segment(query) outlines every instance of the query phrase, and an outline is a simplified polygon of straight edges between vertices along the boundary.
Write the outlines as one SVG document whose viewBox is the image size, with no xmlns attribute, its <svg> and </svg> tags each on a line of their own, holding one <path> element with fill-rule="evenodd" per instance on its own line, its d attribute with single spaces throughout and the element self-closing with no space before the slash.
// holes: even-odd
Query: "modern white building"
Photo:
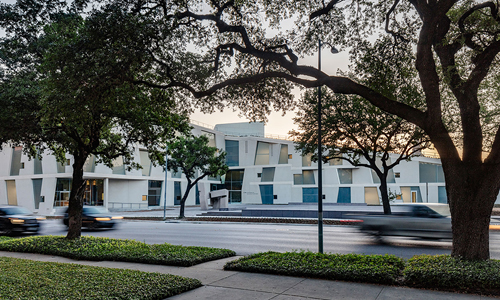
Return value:
<svg viewBox="0 0 500 300">
<path fill-rule="evenodd" d="M 229 203 L 258 204 L 280 204 L 317 202 L 317 164 L 312 162 L 310 155 L 303 155 L 295 149 L 293 142 L 276 136 L 265 136 L 263 123 L 220 124 L 214 127 L 202 124 L 192 123 L 194 135 L 208 135 L 211 145 L 227 151 L 227 163 L 230 169 L 224 178 L 204 178 L 196 188 L 191 191 L 186 206 L 199 204 L 199 190 L 209 191 L 224 188 L 229 189 Z M 0 154 L 0 204 L 20 205 L 44 215 L 54 214 L 57 208 L 68 205 L 72 172 L 72 157 L 68 155 L 65 165 L 56 162 L 55 156 L 43 154 L 41 160 L 31 160 L 22 153 L 22 149 L 4 146 Z M 162 167 L 152 165 L 145 150 L 137 146 L 135 152 L 135 161 L 141 164 L 143 169 L 130 171 L 126 170 L 121 159 L 116 160 L 112 169 L 89 159 L 85 166 L 84 177 L 87 181 L 84 204 L 101 206 L 117 210 L 142 209 L 156 209 L 164 206 L 165 174 Z M 421 156 L 397 165 L 390 174 L 389 189 L 398 195 L 398 202 L 447 202 L 444 178 L 439 159 Z M 341 160 L 332 160 L 323 166 L 323 190 L 325 203 L 358 203 L 379 204 L 378 178 L 369 168 L 355 167 Z M 183 174 L 167 172 L 166 206 L 178 205 L 187 183 Z"/>
</svg>

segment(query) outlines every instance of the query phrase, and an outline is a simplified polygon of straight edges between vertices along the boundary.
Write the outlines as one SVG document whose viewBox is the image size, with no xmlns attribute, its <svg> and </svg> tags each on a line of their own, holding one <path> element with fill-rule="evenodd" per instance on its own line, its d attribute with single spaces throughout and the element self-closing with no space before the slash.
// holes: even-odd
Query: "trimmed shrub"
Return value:
<svg viewBox="0 0 500 300">
<path fill-rule="evenodd" d="M 404 271 L 404 276 L 406 284 L 410 286 L 429 288 L 435 288 L 468 292 L 493 294 L 500 295 L 500 261 L 496 260 L 480 261 L 469 261 L 453 258 L 448 255 L 439 255 L 435 256 L 425 255 L 418 255 L 410 259 Z"/>
<path fill-rule="evenodd" d="M 248 256 L 228 263 L 224 267 L 225 270 L 233 270 L 274 274 L 281 275 L 311 277 L 335 280 L 340 280 L 372 283 L 397 284 L 405 264 L 404 260 L 393 255 L 371 255 L 349 254 L 345 255 L 337 254 L 324 254 L 308 252 L 288 252 L 284 253 L 270 252 L 266 252 Z"/>
<path fill-rule="evenodd" d="M 115 239 L 99 237 L 85 236 L 73 240 L 69 240 L 61 236 L 33 236 L 23 238 L 6 240 L 0 243 L 0 250 L 4 251 L 38 253 L 43 254 L 55 255 L 82 260 L 107 260 L 144 263 L 177 266 L 190 266 L 208 261 L 234 256 L 235 252 L 231 250 L 205 247 L 193 247 L 179 246 L 168 244 L 148 244 L 132 240 Z"/>
</svg>

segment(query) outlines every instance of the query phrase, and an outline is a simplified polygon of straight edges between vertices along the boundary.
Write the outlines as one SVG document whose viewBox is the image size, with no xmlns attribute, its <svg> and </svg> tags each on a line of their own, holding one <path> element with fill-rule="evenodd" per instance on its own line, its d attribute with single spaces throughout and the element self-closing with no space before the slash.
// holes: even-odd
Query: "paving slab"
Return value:
<svg viewBox="0 0 500 300">
<path fill-rule="evenodd" d="M 278 295 L 276 294 L 263 292 L 229 288 L 209 286 L 205 286 L 184 293 L 179 295 L 167 298 L 170 300 L 194 300 L 198 299 L 209 300 L 267 300 L 272 299 Z"/>
<path fill-rule="evenodd" d="M 253 273 L 237 273 L 232 276 L 222 279 L 211 284 L 213 286 L 232 288 L 241 288 L 247 290 L 266 292 L 281 294 L 287 290 L 291 289 L 299 283 L 305 280 L 305 279 L 297 277 L 282 276 Z"/>
<path fill-rule="evenodd" d="M 294 296 L 308 297 L 316 299 L 348 299 L 357 300 L 362 299 L 366 300 L 371 299 L 375 300 L 383 290 L 384 286 L 369 284 L 363 284 L 347 282 L 325 280 L 313 279 L 305 279 L 290 289 L 284 292 L 283 294 Z"/>
</svg>

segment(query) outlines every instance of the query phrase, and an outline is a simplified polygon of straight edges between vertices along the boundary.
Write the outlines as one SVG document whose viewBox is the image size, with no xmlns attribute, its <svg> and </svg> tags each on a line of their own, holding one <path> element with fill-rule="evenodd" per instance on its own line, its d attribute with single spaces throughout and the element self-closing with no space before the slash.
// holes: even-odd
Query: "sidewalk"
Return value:
<svg viewBox="0 0 500 300">
<path fill-rule="evenodd" d="M 205 263 L 190 267 L 180 267 L 109 261 L 80 261 L 56 256 L 25 253 L 8 252 L 0 251 L 0 256 L 12 257 L 51 262 L 74 263 L 84 265 L 124 269 L 129 269 L 150 272 L 166 273 L 199 279 L 204 285 L 200 288 L 168 298 L 174 300 L 191 300 L 195 299 L 220 300 L 286 300 L 319 299 L 323 300 L 336 299 L 351 299 L 356 300 L 363 299 L 386 300 L 403 299 L 407 300 L 454 299 L 461 300 L 498 299 L 489 297 L 406 288 L 398 287 L 325 280 L 263 274 L 226 271 L 222 269 L 225 263 L 239 257 L 234 257 Z"/>
</svg>

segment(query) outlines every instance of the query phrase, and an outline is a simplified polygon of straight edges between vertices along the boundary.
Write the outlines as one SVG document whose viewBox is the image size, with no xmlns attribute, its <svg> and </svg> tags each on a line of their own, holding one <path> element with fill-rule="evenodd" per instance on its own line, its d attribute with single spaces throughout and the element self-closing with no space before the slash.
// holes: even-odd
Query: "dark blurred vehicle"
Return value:
<svg viewBox="0 0 500 300">
<path fill-rule="evenodd" d="M 85 227 L 89 229 L 104 228 L 111 228 L 115 227 L 118 221 L 124 218 L 120 216 L 111 216 L 106 208 L 97 206 L 84 206 L 82 213 L 82 227 Z M 63 219 L 63 223 L 68 227 L 69 221 L 68 214 L 66 209 Z"/>
<path fill-rule="evenodd" d="M 357 223 L 360 231 L 373 236 L 381 240 L 383 236 L 401 236 L 434 239 L 452 239 L 451 222 L 451 216 L 448 204 L 426 203 L 413 203 L 409 204 L 391 205 L 392 215 L 374 215 L 359 215 L 355 217 L 363 222 Z"/>
<path fill-rule="evenodd" d="M 16 233 L 36 233 L 40 230 L 40 225 L 39 221 L 46 219 L 43 217 L 39 217 L 33 216 L 31 212 L 24 207 L 16 206 L 0 206 L 0 231 L 8 235 Z"/>
</svg>

